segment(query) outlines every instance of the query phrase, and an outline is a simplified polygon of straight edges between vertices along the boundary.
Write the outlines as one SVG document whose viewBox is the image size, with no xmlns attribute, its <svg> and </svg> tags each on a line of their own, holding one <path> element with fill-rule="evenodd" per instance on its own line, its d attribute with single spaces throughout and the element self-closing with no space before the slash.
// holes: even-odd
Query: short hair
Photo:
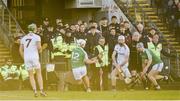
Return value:
<svg viewBox="0 0 180 101">
<path fill-rule="evenodd" d="M 103 39 L 105 39 L 105 37 L 101 36 L 101 38 L 100 36 L 98 40 Z"/>
<path fill-rule="evenodd" d="M 124 23 L 128 23 L 129 25 L 129 21 L 124 21 Z"/>
<path fill-rule="evenodd" d="M 120 26 L 120 28 L 125 28 L 125 27 L 124 23 L 121 23 Z"/>
<path fill-rule="evenodd" d="M 117 20 L 117 17 L 116 16 L 112 16 L 111 19 L 116 18 Z"/>
<path fill-rule="evenodd" d="M 102 17 L 101 20 L 107 20 L 107 18 L 106 17 Z"/>
<path fill-rule="evenodd" d="M 93 20 L 89 20 L 89 23 L 93 23 Z"/>
<path fill-rule="evenodd" d="M 75 24 L 71 24 L 70 26 L 75 26 Z"/>
<path fill-rule="evenodd" d="M 117 31 L 116 30 L 115 28 L 111 28 L 110 31 L 113 30 Z"/>
<path fill-rule="evenodd" d="M 67 32 L 65 33 L 71 33 L 71 29 L 69 28 L 68 27 L 65 31 Z"/>
<path fill-rule="evenodd" d="M 49 21 L 49 19 L 50 18 L 46 17 L 42 20 L 45 21 Z"/>
<path fill-rule="evenodd" d="M 153 30 L 157 31 L 156 30 L 156 28 L 152 27 L 151 26 L 150 31 Z"/>
<path fill-rule="evenodd" d="M 84 24 L 80 24 L 79 26 L 86 26 Z"/>
<path fill-rule="evenodd" d="M 91 26 L 90 29 L 91 30 L 92 29 L 96 29 L 96 27 L 95 26 Z"/>
</svg>

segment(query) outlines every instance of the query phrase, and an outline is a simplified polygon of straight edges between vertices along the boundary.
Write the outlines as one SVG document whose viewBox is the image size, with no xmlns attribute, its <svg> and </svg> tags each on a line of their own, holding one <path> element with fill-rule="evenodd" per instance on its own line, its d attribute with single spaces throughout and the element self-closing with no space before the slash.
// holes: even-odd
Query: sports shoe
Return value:
<svg viewBox="0 0 180 101">
<path fill-rule="evenodd" d="M 155 85 L 155 90 L 160 90 L 161 88 L 158 84 L 156 87 Z"/>
<path fill-rule="evenodd" d="M 116 92 L 116 89 L 112 89 L 113 92 Z"/>
<path fill-rule="evenodd" d="M 149 90 L 149 87 L 145 87 L 145 90 Z"/>
<path fill-rule="evenodd" d="M 92 92 L 90 88 L 87 88 L 86 92 L 90 93 L 91 92 Z"/>
<path fill-rule="evenodd" d="M 42 91 L 40 93 L 41 96 L 46 97 L 47 96 L 46 92 Z"/>
<path fill-rule="evenodd" d="M 164 76 L 164 80 L 167 81 L 169 79 L 168 76 Z"/>
<path fill-rule="evenodd" d="M 34 90 L 34 97 L 38 97 L 38 94 L 36 90 Z"/>
<path fill-rule="evenodd" d="M 68 87 L 69 84 L 67 83 L 64 84 L 64 89 L 62 90 L 67 91 L 69 90 Z"/>
<path fill-rule="evenodd" d="M 38 97 L 38 93 L 34 93 L 34 97 Z"/>
</svg>

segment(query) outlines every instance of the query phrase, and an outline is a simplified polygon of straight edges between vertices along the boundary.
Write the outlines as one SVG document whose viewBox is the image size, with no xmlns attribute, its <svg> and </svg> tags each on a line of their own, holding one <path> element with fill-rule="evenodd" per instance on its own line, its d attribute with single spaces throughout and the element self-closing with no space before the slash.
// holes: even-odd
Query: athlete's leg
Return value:
<svg viewBox="0 0 180 101">
<path fill-rule="evenodd" d="M 43 85 L 43 81 L 42 77 L 41 68 L 37 68 L 39 69 L 36 69 L 36 76 L 40 90 L 41 97 L 42 96 L 46 96 L 48 95 L 44 92 Z"/>
<path fill-rule="evenodd" d="M 89 79 L 87 75 L 85 75 L 85 77 L 84 75 L 82 79 L 84 84 L 84 85 L 87 91 L 88 88 L 89 90 L 90 88 L 90 83 Z"/>
<path fill-rule="evenodd" d="M 112 70 L 111 75 L 111 81 L 112 89 L 115 90 L 116 88 L 116 77 L 118 74 L 118 70 L 116 68 Z"/>
<path fill-rule="evenodd" d="M 64 81 L 65 83 L 76 84 L 82 84 L 82 80 L 75 80 L 74 76 L 72 72 L 73 71 L 67 71 L 69 72 L 65 73 L 65 77 Z"/>
<path fill-rule="evenodd" d="M 39 67 L 37 70 L 36 68 L 36 76 L 40 90 L 43 90 L 43 82 L 41 70 Z"/>
<path fill-rule="evenodd" d="M 34 77 L 33 69 L 29 69 L 31 70 L 28 70 L 30 83 L 32 88 L 33 89 L 35 93 L 37 93 L 36 84 Z"/>
<path fill-rule="evenodd" d="M 159 74 L 159 71 L 153 70 L 151 70 L 148 74 L 149 81 L 150 80 L 153 84 L 155 86 L 159 86 L 159 84 L 157 82 L 155 77 Z"/>
</svg>

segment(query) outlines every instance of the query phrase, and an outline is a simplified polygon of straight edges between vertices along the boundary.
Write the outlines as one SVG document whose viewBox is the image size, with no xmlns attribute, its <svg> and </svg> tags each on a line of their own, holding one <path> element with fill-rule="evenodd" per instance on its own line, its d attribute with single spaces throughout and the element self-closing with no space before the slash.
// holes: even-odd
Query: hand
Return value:
<svg viewBox="0 0 180 101">
<path fill-rule="evenodd" d="M 93 63 L 98 63 L 98 60 L 96 59 L 92 60 L 95 62 Z"/>
<path fill-rule="evenodd" d="M 95 63 L 99 62 L 98 61 L 97 57 L 95 57 L 90 60 L 93 61 Z"/>
</svg>

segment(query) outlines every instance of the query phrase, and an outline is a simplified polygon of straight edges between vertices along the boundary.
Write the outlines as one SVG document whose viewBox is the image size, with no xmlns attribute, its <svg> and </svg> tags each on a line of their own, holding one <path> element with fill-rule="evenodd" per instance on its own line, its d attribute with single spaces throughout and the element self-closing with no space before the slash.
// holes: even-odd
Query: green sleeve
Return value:
<svg viewBox="0 0 180 101">
<path fill-rule="evenodd" d="M 151 55 L 149 50 L 146 50 L 146 52 L 148 60 L 152 60 L 152 55 Z"/>
</svg>

